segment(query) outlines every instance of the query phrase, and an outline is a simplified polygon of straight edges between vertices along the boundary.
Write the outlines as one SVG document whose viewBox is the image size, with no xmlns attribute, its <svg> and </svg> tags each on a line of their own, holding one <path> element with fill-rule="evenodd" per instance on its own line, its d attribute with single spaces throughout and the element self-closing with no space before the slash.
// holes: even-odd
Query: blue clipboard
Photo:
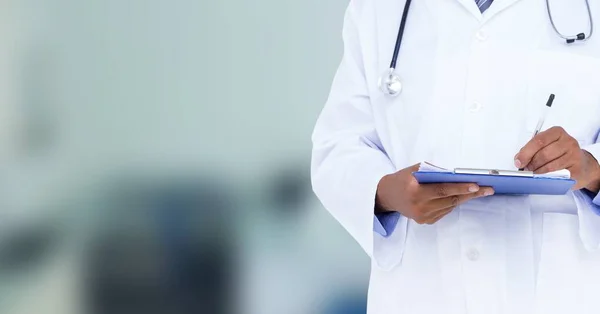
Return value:
<svg viewBox="0 0 600 314">
<path fill-rule="evenodd" d="M 535 176 L 531 173 L 511 171 L 485 170 L 479 169 L 462 169 L 462 171 L 455 170 L 454 172 L 419 171 L 412 173 L 420 184 L 439 183 L 475 183 L 480 186 L 493 187 L 496 195 L 563 195 L 568 193 L 575 184 L 575 180 L 564 178 L 540 177 Z"/>
</svg>

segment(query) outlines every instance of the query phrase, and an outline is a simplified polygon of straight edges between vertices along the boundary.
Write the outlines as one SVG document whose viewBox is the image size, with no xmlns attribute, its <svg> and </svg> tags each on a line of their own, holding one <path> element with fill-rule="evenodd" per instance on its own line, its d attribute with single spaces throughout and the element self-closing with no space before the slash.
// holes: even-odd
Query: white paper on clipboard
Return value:
<svg viewBox="0 0 600 314">
<path fill-rule="evenodd" d="M 453 173 L 456 171 L 434 165 L 428 162 L 420 162 L 419 172 L 430 172 L 449 173 Z M 533 178 L 549 178 L 566 179 L 570 179 L 570 171 L 566 169 L 562 169 L 564 170 L 560 170 L 544 174 L 533 174 Z M 499 171 L 501 172 L 503 170 L 493 170 L 489 169 L 484 172 L 490 172 Z M 479 169 L 483 171 L 485 169 Z M 515 172 L 512 169 L 511 172 Z"/>
</svg>

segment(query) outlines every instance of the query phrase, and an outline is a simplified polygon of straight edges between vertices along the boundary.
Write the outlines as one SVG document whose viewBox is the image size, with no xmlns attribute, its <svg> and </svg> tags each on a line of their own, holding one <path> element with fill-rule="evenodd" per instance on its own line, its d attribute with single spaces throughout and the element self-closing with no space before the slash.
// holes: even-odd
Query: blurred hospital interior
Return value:
<svg viewBox="0 0 600 314">
<path fill-rule="evenodd" d="M 161 314 L 165 313 L 250 314 L 365 314 L 369 263 L 367 256 L 323 208 L 311 191 L 309 171 L 312 128 L 325 100 L 342 52 L 341 29 L 347 0 L 318 1 L 164 0 L 0 0 L 0 216 L 0 314 Z"/>
</svg>

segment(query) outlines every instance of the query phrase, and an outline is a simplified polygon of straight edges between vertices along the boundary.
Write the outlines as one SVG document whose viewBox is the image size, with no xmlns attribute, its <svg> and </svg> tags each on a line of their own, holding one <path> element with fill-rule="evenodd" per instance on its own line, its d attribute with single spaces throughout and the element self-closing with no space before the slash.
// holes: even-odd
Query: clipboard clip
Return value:
<svg viewBox="0 0 600 314">
<path fill-rule="evenodd" d="M 499 176 L 525 177 L 532 178 L 534 177 L 534 173 L 531 171 L 506 170 L 488 169 L 464 168 L 458 168 L 454 169 L 454 174 L 484 175 Z"/>
</svg>

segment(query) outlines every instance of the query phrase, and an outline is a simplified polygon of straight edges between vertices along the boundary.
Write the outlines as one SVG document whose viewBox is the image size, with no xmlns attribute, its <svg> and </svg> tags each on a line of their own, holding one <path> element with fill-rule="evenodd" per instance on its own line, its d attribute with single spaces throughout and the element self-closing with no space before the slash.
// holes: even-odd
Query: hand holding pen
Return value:
<svg viewBox="0 0 600 314">
<path fill-rule="evenodd" d="M 597 192 L 600 187 L 600 182 L 594 182 L 600 175 L 600 165 L 591 154 L 580 147 L 579 142 L 565 131 L 562 127 L 558 126 L 553 127 L 545 131 L 540 132 L 547 114 L 553 103 L 555 97 L 552 93 L 548 100 L 545 111 L 541 117 L 536 127 L 533 138 L 521 149 L 515 157 L 515 166 L 520 169 L 531 171 L 537 174 L 547 173 L 564 169 L 570 170 L 571 178 L 577 181 L 575 188 L 576 190 L 584 188 Z"/>
<path fill-rule="evenodd" d="M 533 135 L 533 139 L 535 136 L 539 134 L 549 111 L 552 106 L 553 103 L 556 95 L 552 94 L 551 93 L 545 107 L 544 112 L 538 121 Z M 524 166 L 520 160 L 515 157 L 515 165 L 520 169 L 518 170 L 523 171 L 526 169 L 520 167 Z"/>
</svg>

